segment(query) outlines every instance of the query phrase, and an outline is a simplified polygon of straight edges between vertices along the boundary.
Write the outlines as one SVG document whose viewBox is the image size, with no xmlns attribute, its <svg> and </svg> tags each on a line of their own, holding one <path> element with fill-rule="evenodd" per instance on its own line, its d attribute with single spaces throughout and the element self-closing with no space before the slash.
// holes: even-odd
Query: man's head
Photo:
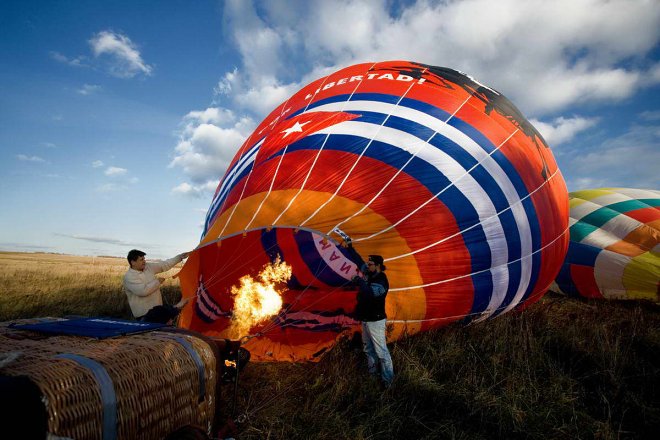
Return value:
<svg viewBox="0 0 660 440">
<path fill-rule="evenodd" d="M 378 255 L 369 255 L 367 263 L 368 268 L 369 272 L 384 271 L 386 268 L 384 264 L 384 260 L 382 256 Z"/>
<path fill-rule="evenodd" d="M 144 252 L 136 249 L 130 250 L 127 256 L 127 259 L 131 268 L 136 270 L 143 271 L 146 265 L 145 254 Z"/>
</svg>

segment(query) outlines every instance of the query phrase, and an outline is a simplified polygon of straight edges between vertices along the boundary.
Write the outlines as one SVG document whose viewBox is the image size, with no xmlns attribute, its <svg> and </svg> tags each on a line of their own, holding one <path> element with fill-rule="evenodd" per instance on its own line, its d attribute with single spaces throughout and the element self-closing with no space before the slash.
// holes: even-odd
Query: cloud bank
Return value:
<svg viewBox="0 0 660 440">
<path fill-rule="evenodd" d="M 343 67 L 360 62 L 401 59 L 454 68 L 465 72 L 507 96 L 533 121 L 551 146 L 566 144 L 597 126 L 600 119 L 579 114 L 579 110 L 601 103 L 616 103 L 660 82 L 660 65 L 649 56 L 660 40 L 660 2 L 637 0 L 526 0 L 489 0 L 392 2 L 384 0 L 294 1 L 283 0 L 255 1 L 227 0 L 223 13 L 224 28 L 230 33 L 241 64 L 221 76 L 214 91 L 214 107 L 186 114 L 171 166 L 181 168 L 191 182 L 177 186 L 172 192 L 198 195 L 215 186 L 232 157 L 257 122 L 299 88 L 313 80 Z M 601 151 L 617 150 L 617 143 L 603 144 Z"/>
<path fill-rule="evenodd" d="M 598 145 L 586 145 L 582 148 L 576 148 L 562 155 L 563 165 L 562 170 L 565 176 L 570 191 L 601 187 L 630 187 L 650 189 L 656 189 L 660 187 L 660 175 L 657 168 L 660 163 L 660 125 L 657 120 L 648 122 L 642 114 L 634 124 L 621 135 L 606 140 Z"/>
</svg>

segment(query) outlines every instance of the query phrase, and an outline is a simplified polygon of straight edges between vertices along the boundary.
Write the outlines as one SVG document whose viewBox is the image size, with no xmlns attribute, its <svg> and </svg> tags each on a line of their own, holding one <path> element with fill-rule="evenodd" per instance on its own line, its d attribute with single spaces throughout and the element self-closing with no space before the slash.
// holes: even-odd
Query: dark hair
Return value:
<svg viewBox="0 0 660 440">
<path fill-rule="evenodd" d="M 127 257 L 129 264 L 129 266 L 132 261 L 136 261 L 139 257 L 142 257 L 146 255 L 146 253 L 142 251 L 136 249 L 132 249 L 128 254 Z"/>
<path fill-rule="evenodd" d="M 383 264 L 384 260 L 382 256 L 378 255 L 369 255 L 368 260 L 373 262 L 381 267 L 381 271 L 385 271 L 387 267 Z"/>
</svg>

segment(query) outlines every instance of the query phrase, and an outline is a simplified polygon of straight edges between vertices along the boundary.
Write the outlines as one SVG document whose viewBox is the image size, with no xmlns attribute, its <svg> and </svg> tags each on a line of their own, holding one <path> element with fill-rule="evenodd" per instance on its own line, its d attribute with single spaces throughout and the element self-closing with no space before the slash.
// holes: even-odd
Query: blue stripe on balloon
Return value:
<svg viewBox="0 0 660 440">
<path fill-rule="evenodd" d="M 474 286 L 475 294 L 474 301 L 470 313 L 462 320 L 462 324 L 468 324 L 478 318 L 479 318 L 481 312 L 487 309 L 490 299 L 489 295 L 478 295 L 477 292 L 484 290 L 488 290 L 492 291 L 492 276 L 490 272 L 481 272 L 471 275 L 471 279 Z"/>
<path fill-rule="evenodd" d="M 499 220 L 505 233 L 508 255 L 508 261 L 516 261 L 508 265 L 509 275 L 507 289 L 504 301 L 500 307 L 504 307 L 510 303 L 518 289 L 522 270 L 522 265 L 520 261 L 521 250 L 520 233 L 512 210 L 508 209 L 509 203 L 502 189 L 489 172 L 471 155 L 458 144 L 440 135 L 435 135 L 430 143 L 450 156 L 467 170 L 474 167 L 470 173 L 473 179 L 485 190 L 499 215 Z M 399 117 L 390 117 L 385 126 L 407 131 L 408 128 L 412 129 L 410 134 L 422 134 L 421 139 L 426 140 L 436 132 L 428 128 L 419 128 L 419 124 Z M 483 312 L 476 308 L 471 313 Z"/>
<path fill-rule="evenodd" d="M 434 135 L 435 131 L 415 122 L 395 116 L 390 116 L 385 123 L 386 115 L 369 112 L 362 112 L 360 117 L 355 120 L 379 124 L 411 134 L 425 141 L 430 140 L 430 144 L 449 155 L 466 170 L 473 168 L 470 174 L 485 191 L 488 195 L 499 215 L 499 219 L 504 231 L 508 253 L 508 261 L 516 261 L 509 265 L 509 274 L 507 288 L 503 302 L 499 307 L 505 308 L 515 296 L 521 280 L 522 265 L 519 260 L 521 255 L 521 243 L 519 229 L 512 210 L 508 209 L 509 205 L 505 195 L 500 186 L 489 172 L 471 155 L 460 145 L 441 135 Z M 474 301 L 474 308 L 470 313 L 476 314 L 485 310 L 479 309 L 485 300 Z M 491 292 L 478 292 L 488 296 L 487 307 Z"/>
<path fill-rule="evenodd" d="M 570 240 L 567 255 L 558 275 L 555 280 L 557 284 L 564 293 L 571 296 L 581 296 L 571 274 L 571 266 L 578 265 L 590 267 L 594 267 L 598 255 L 603 249 L 587 244 L 577 242 Z"/>
<path fill-rule="evenodd" d="M 207 310 L 209 310 L 215 313 L 215 310 L 221 310 L 221 307 L 216 303 L 208 292 L 205 291 L 206 295 L 201 295 L 197 296 L 197 301 L 195 301 L 195 310 L 198 317 L 208 324 L 212 323 L 216 320 L 207 316 L 202 310 L 199 303 L 202 302 Z"/>
<path fill-rule="evenodd" d="M 338 102 L 342 102 L 351 101 L 375 101 L 392 104 L 397 104 L 401 98 L 399 96 L 386 94 L 372 93 L 360 93 L 351 95 L 347 94 L 336 95 L 311 103 L 307 107 L 303 107 L 296 111 L 290 114 L 289 119 L 294 117 L 304 112 L 308 112 L 317 107 Z"/>
<path fill-rule="evenodd" d="M 487 276 L 480 277 L 480 295 L 486 296 L 487 305 L 492 291 L 492 277 L 488 270 L 491 266 L 491 254 L 483 228 L 479 223 L 479 218 L 475 209 L 466 196 L 433 166 L 421 159 L 415 157 L 404 171 L 426 187 L 431 192 L 435 194 L 446 188 L 444 192 L 438 196 L 439 200 L 447 206 L 453 208 L 452 213 L 455 218 L 471 257 L 471 268 L 472 272 L 486 271 Z M 396 169 L 400 169 L 412 155 L 409 153 L 389 144 L 377 141 L 372 141 L 370 148 L 364 152 L 364 156 L 383 162 Z M 323 149 L 359 154 L 363 151 L 370 139 L 355 136 L 334 134 L 328 137 Z M 325 139 L 326 135 L 317 134 L 308 136 L 290 145 L 287 149 L 287 154 L 303 150 L 316 150 Z M 272 156 L 269 160 L 283 153 L 281 151 Z M 482 289 L 485 284 L 490 285 L 488 289 Z M 474 227 L 466 232 L 468 227 Z M 487 284 L 485 278 L 490 280 Z"/>
<path fill-rule="evenodd" d="M 578 296 L 577 289 L 573 281 L 570 273 L 570 269 L 571 265 L 564 262 L 555 280 L 562 292 L 570 296 Z"/>
<path fill-rule="evenodd" d="M 207 215 L 207 218 L 202 236 L 203 238 L 206 233 L 209 227 L 214 220 L 222 204 L 236 185 L 244 179 L 251 171 L 253 167 L 246 167 L 237 177 L 234 184 L 231 188 L 227 188 L 225 192 L 224 196 L 218 198 L 214 206 L 212 206 Z"/>
<path fill-rule="evenodd" d="M 499 150 L 495 151 L 497 147 L 483 134 L 466 122 L 455 116 L 450 119 L 451 115 L 447 112 L 430 104 L 409 98 L 404 98 L 399 103 L 399 97 L 392 95 L 369 93 L 367 94 L 355 94 L 351 96 L 351 101 L 365 100 L 396 104 L 400 106 L 414 109 L 444 121 L 449 119 L 448 123 L 468 136 L 490 155 L 503 170 L 509 178 L 522 202 L 523 208 L 527 216 L 530 227 L 530 233 L 532 241 L 532 252 L 541 248 L 540 226 L 536 210 L 530 197 L 526 198 L 529 193 L 522 179 L 513 165 L 505 155 Z M 532 267 L 530 281 L 521 302 L 525 300 L 532 292 L 537 282 L 541 263 L 541 252 L 532 253 Z M 337 95 L 314 103 L 308 107 L 308 111 L 318 106 L 334 102 L 342 102 L 347 100 L 350 95 Z M 514 297 L 518 287 L 510 281 L 501 310 L 510 304 Z M 521 265 L 520 261 L 509 264 L 509 267 Z M 354 113 L 363 114 L 357 111 L 350 111 Z M 509 258 L 514 260 L 518 258 Z"/>
<path fill-rule="evenodd" d="M 593 267 L 599 254 L 603 249 L 585 243 L 581 243 L 571 240 L 569 243 L 569 247 L 566 258 L 566 262 L 570 264 L 575 264 Z"/>
<path fill-rule="evenodd" d="M 470 174 L 487 193 L 497 212 L 500 212 L 499 218 L 505 234 L 509 260 L 519 260 L 520 256 L 520 234 L 513 213 L 510 209 L 506 209 L 509 205 L 505 195 L 495 180 L 485 168 L 478 164 L 477 160 L 456 143 L 440 135 L 436 135 L 430 140 L 430 144 L 449 155 L 466 170 L 473 168 Z M 410 133 L 425 142 L 436 132 L 415 122 L 395 116 L 388 117 L 380 113 L 368 112 L 361 112 L 359 117 L 355 121 L 377 124 Z M 505 296 L 506 304 L 501 304 L 504 308 L 515 295 L 521 280 L 521 265 L 520 261 L 511 264 Z M 433 172 L 424 178 L 412 171 L 410 165 L 405 171 L 417 179 L 420 183 L 436 193 L 445 187 L 429 183 L 439 171 L 432 167 Z M 391 157 L 388 162 L 400 170 L 411 155 L 399 149 L 391 147 L 379 153 L 388 155 L 391 151 L 403 153 Z M 475 309 L 469 313 L 477 314 L 486 310 L 479 308 L 484 304 L 488 305 L 492 293 L 492 289 L 488 291 L 478 290 L 476 294 L 486 297 L 473 302 Z M 358 153 L 365 147 L 357 148 L 356 142 L 346 142 L 353 147 L 349 151 Z M 474 220 L 470 223 L 464 223 L 457 217 L 461 229 L 472 226 L 478 219 Z M 294 144 L 287 148 L 287 152 L 292 152 L 299 148 Z M 313 142 L 311 148 L 316 150 L 318 143 Z M 380 155 L 375 159 L 381 159 L 387 162 L 387 159 Z M 282 153 L 281 151 L 273 155 L 270 159 Z M 474 268 L 473 272 L 484 268 Z M 362 143 L 366 146 L 367 140 Z M 473 262 L 476 256 L 472 256 Z M 478 260 L 483 261 L 481 256 Z"/>
<path fill-rule="evenodd" d="M 508 176 L 521 199 L 529 195 L 524 183 L 515 168 L 500 150 L 493 152 L 496 147 L 483 135 L 476 129 L 456 116 L 449 120 L 449 124 L 462 131 L 491 155 Z M 407 98 L 400 101 L 400 97 L 393 95 L 370 93 L 368 94 L 355 94 L 350 97 L 351 101 L 367 100 L 395 104 L 415 109 L 428 114 L 442 120 L 448 120 L 450 114 L 438 108 L 423 102 Z M 540 227 L 534 206 L 530 198 L 522 200 L 522 205 L 527 215 L 531 230 L 532 246 L 532 251 L 540 249 Z M 542 256 L 538 252 L 532 255 L 532 272 L 530 282 L 523 299 L 527 298 L 534 288 L 537 281 Z M 335 102 L 342 102 L 348 99 L 350 95 L 336 95 L 313 103 L 308 107 L 289 114 L 291 118 L 305 111 L 309 111 L 319 106 Z M 516 288 L 513 280 L 510 281 L 502 308 L 509 304 L 515 295 Z M 510 270 L 518 270 L 513 266 L 520 265 L 520 261 L 509 264 Z M 474 302 L 481 304 L 486 298 Z M 353 111 L 352 113 L 363 114 L 362 112 Z M 512 249 L 519 247 L 514 245 Z"/>
<path fill-rule="evenodd" d="M 282 233 L 281 229 L 274 228 L 269 231 L 268 229 L 262 229 L 260 238 L 262 247 L 269 258 L 270 262 L 274 263 L 278 257 L 283 261 L 287 261 L 284 253 L 279 245 L 277 236 L 278 232 Z M 287 288 L 294 290 L 303 290 L 305 287 L 299 281 L 295 274 L 292 274 L 290 278 L 287 282 Z"/>
<path fill-rule="evenodd" d="M 519 197 L 522 201 L 522 205 L 527 216 L 531 231 L 532 247 L 533 252 L 541 248 L 541 236 L 539 220 L 532 200 L 525 184 L 512 163 L 508 159 L 500 150 L 494 151 L 496 148 L 483 134 L 468 124 L 458 118 L 451 118 L 453 119 L 448 123 L 464 133 L 489 153 L 509 178 Z M 529 285 L 521 302 L 529 296 L 536 284 L 540 268 L 541 260 L 541 253 L 537 252 L 532 255 L 532 271 Z M 507 306 L 513 298 L 509 298 Z"/>
<path fill-rule="evenodd" d="M 541 248 L 541 238 L 539 220 L 534 206 L 524 182 L 511 162 L 491 141 L 478 130 L 458 117 L 449 118 L 451 115 L 443 110 L 429 104 L 408 98 L 404 98 L 399 105 L 415 109 L 442 120 L 448 120 L 448 124 L 467 135 L 495 160 L 509 178 L 517 193 L 520 198 L 529 222 L 532 242 L 532 252 Z M 532 269 L 529 284 L 520 302 L 528 298 L 536 285 L 541 265 L 541 253 L 537 252 L 532 254 Z M 501 311 L 509 305 L 515 296 L 517 286 L 513 287 L 510 282 L 504 301 L 500 307 Z M 518 263 L 509 263 L 509 267 Z"/>
<path fill-rule="evenodd" d="M 261 236 L 260 238 L 262 246 L 265 252 L 268 256 L 271 263 L 275 262 L 278 256 L 280 257 L 282 261 L 286 261 L 285 256 L 280 247 L 277 238 L 277 230 L 278 229 L 274 228 L 270 230 L 264 229 L 261 232 Z"/>
<path fill-rule="evenodd" d="M 298 231 L 294 236 L 296 242 L 301 256 L 311 273 L 322 282 L 330 286 L 342 286 L 346 284 L 347 280 L 335 272 L 325 261 L 319 253 L 314 241 L 314 237 L 311 232 L 305 231 Z M 335 249 L 340 252 L 345 258 L 350 259 L 341 248 Z"/>
<path fill-rule="evenodd" d="M 203 238 L 219 209 L 233 187 L 240 181 L 242 177 L 249 173 L 249 166 L 241 173 L 232 186 L 221 189 L 217 196 L 212 202 L 206 217 L 204 228 L 202 235 Z M 258 147 L 255 151 L 255 147 L 263 140 L 263 137 L 257 141 L 235 162 L 233 166 L 226 171 L 225 175 L 225 179 L 231 179 L 233 172 L 250 160 L 250 156 L 252 156 L 253 167 L 256 158 Z"/>
</svg>

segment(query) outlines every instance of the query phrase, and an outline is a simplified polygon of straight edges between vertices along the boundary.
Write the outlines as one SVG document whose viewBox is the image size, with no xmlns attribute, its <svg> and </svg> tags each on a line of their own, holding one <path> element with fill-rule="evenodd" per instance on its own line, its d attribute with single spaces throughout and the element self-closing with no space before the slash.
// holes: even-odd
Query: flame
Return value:
<svg viewBox="0 0 660 440">
<path fill-rule="evenodd" d="M 281 295 L 276 288 L 276 284 L 286 282 L 291 277 L 292 271 L 291 266 L 280 260 L 279 255 L 272 264 L 267 264 L 255 278 L 247 275 L 239 279 L 240 286 L 232 286 L 231 292 L 234 297 L 234 307 L 230 332 L 233 338 L 239 338 L 248 334 L 250 328 L 263 322 L 278 313 L 283 304 Z"/>
</svg>

